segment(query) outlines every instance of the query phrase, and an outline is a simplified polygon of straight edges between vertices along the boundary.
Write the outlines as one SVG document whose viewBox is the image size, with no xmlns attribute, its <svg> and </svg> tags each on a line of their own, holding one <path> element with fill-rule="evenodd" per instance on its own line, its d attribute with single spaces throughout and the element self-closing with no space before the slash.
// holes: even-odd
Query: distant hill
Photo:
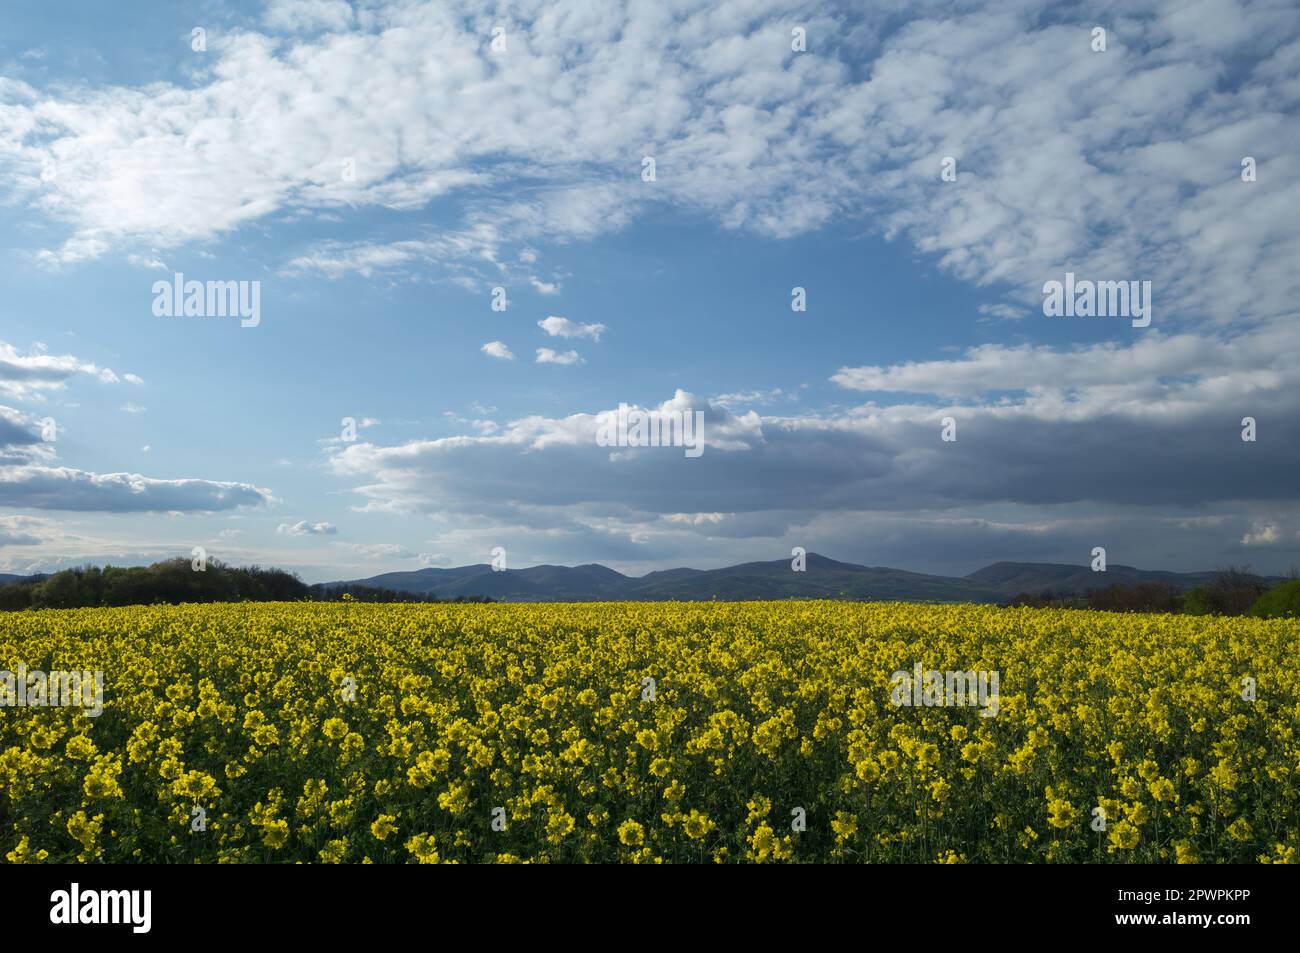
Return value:
<svg viewBox="0 0 1300 953">
<path fill-rule="evenodd" d="M 1143 581 L 1163 581 L 1185 590 L 1209 580 L 1210 572 L 1176 573 L 1110 565 L 1105 573 L 1093 573 L 1088 566 L 1036 563 L 998 562 L 963 577 L 922 574 L 884 567 L 861 566 L 808 553 L 805 572 L 792 572 L 790 559 L 747 563 L 715 570 L 670 569 L 632 578 L 595 563 L 572 567 L 549 565 L 494 571 L 486 564 L 447 569 L 430 569 L 391 573 L 326 585 L 367 585 L 447 599 L 481 595 L 504 601 L 683 600 L 743 600 L 809 598 L 897 601 L 966 602 L 1000 603 L 1022 593 L 1084 594 L 1090 588 Z"/>
<path fill-rule="evenodd" d="M 1089 566 L 1043 563 L 998 562 L 969 574 L 966 578 L 982 585 L 992 586 L 1009 595 L 1025 592 L 1037 592 L 1045 589 L 1065 593 L 1083 593 L 1087 590 L 1117 583 L 1166 582 L 1180 589 L 1188 589 L 1208 582 L 1213 576 L 1212 572 L 1177 573 L 1157 570 L 1143 570 L 1121 565 L 1108 565 L 1105 573 L 1094 573 Z"/>
<path fill-rule="evenodd" d="M 632 577 L 595 563 L 576 566 L 543 565 L 497 572 L 486 564 L 385 573 L 367 578 L 307 585 L 290 573 L 267 567 L 233 568 L 211 560 L 205 573 L 194 573 L 187 559 L 168 560 L 149 567 L 81 567 L 47 576 L 0 573 L 0 610 L 49 607 L 255 600 L 336 600 L 346 598 L 371 602 L 440 601 L 576 602 L 595 601 L 728 601 L 806 599 L 1050 605 L 1077 605 L 1090 589 L 1106 590 L 1120 583 L 1119 599 L 1099 606 L 1127 611 L 1153 595 L 1133 586 L 1137 583 L 1163 583 L 1180 592 L 1207 585 L 1216 575 L 1210 572 L 1177 573 L 1111 564 L 1105 573 L 1094 573 L 1086 566 L 1047 563 L 997 562 L 961 578 L 845 563 L 809 552 L 804 572 L 793 572 L 789 559 L 747 563 L 711 570 L 675 568 Z M 1264 590 L 1284 580 L 1278 577 L 1251 577 L 1246 608 Z M 1179 612 L 1181 595 L 1160 597 Z"/>
</svg>

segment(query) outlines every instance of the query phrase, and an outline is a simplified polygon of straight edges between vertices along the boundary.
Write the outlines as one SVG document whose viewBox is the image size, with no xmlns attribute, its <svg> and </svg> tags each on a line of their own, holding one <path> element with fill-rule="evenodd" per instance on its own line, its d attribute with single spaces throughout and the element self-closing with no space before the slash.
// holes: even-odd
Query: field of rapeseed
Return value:
<svg viewBox="0 0 1300 953">
<path fill-rule="evenodd" d="M 103 712 L 94 718 L 78 707 L 0 706 L 0 855 L 12 862 L 514 862 L 1273 862 L 1294 860 L 1300 843 L 1299 623 L 963 606 L 828 603 L 642 604 L 478 605 L 244 604 L 25 612 L 0 615 L 0 669 L 103 671 Z M 895 705 L 890 676 L 916 667 L 999 673 L 996 714 L 988 707 Z"/>
</svg>

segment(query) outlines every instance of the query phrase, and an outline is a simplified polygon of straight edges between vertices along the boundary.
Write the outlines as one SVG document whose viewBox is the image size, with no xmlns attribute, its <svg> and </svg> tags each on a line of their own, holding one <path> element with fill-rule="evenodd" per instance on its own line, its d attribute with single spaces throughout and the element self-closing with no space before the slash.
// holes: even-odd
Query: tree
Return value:
<svg viewBox="0 0 1300 953">
<path fill-rule="evenodd" d="M 1160 581 L 1143 581 L 1130 584 L 1118 583 L 1103 589 L 1092 589 L 1088 591 L 1088 608 L 1105 611 L 1130 612 L 1178 612 L 1182 606 L 1183 600 L 1177 589 L 1169 583 Z"/>
<path fill-rule="evenodd" d="M 1216 570 L 1210 581 L 1189 591 L 1185 603 L 1185 610 L 1190 614 L 1243 615 L 1250 611 L 1255 602 L 1267 591 L 1268 587 L 1263 578 L 1253 573 L 1248 566 L 1226 566 Z"/>
</svg>

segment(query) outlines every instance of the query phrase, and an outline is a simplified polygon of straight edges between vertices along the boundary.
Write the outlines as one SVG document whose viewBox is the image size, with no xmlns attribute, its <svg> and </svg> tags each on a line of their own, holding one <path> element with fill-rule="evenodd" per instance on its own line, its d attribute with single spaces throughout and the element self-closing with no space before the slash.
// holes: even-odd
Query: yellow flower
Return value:
<svg viewBox="0 0 1300 953">
<path fill-rule="evenodd" d="M 837 842 L 842 842 L 853 836 L 857 831 L 857 815 L 842 811 L 837 811 L 835 816 L 831 823 L 832 829 L 836 836 Z"/>
<path fill-rule="evenodd" d="M 1108 835 L 1108 851 L 1134 849 L 1140 841 L 1140 831 L 1127 820 L 1122 820 L 1110 827 Z"/>
<path fill-rule="evenodd" d="M 72 737 L 68 742 L 65 750 L 68 757 L 74 760 L 89 760 L 98 752 L 94 742 L 84 734 Z"/>
<path fill-rule="evenodd" d="M 190 771 L 182 775 L 171 783 L 171 791 L 175 796 L 193 801 L 202 801 L 213 795 L 219 795 L 220 791 L 216 786 L 215 779 L 201 771 Z"/>
<path fill-rule="evenodd" d="M 562 809 L 551 813 L 548 818 L 546 825 L 547 839 L 554 844 L 558 844 L 573 831 L 575 824 L 574 818 Z"/>
<path fill-rule="evenodd" d="M 460 814 L 468 810 L 470 803 L 467 784 L 453 784 L 446 790 L 439 794 L 437 800 L 440 807 L 453 814 Z"/>
<path fill-rule="evenodd" d="M 1267 864 L 1297 864 L 1297 853 L 1296 848 L 1279 843 L 1276 843 L 1272 854 L 1260 855 L 1259 862 Z"/>
<path fill-rule="evenodd" d="M 640 847 L 644 842 L 644 829 L 640 823 L 629 818 L 618 827 L 618 837 L 621 844 L 632 847 Z"/>
<path fill-rule="evenodd" d="M 29 839 L 27 835 L 23 835 L 16 846 L 5 855 L 8 862 L 12 864 L 37 864 L 42 863 L 48 858 L 49 854 L 47 850 L 43 849 L 33 852 L 30 849 Z"/>
<path fill-rule="evenodd" d="M 413 835 L 404 845 L 410 854 L 415 857 L 417 863 L 424 864 L 435 864 L 439 862 L 439 854 L 436 848 L 435 836 L 431 834 Z"/>
<path fill-rule="evenodd" d="M 290 831 L 288 823 L 282 819 L 276 819 L 268 822 L 262 826 L 263 835 L 262 840 L 264 845 L 273 849 L 278 849 L 284 846 L 288 839 Z"/>
<path fill-rule="evenodd" d="M 381 814 L 370 824 L 370 834 L 381 842 L 398 830 L 393 822 L 397 820 L 397 815 Z"/>
<path fill-rule="evenodd" d="M 85 850 L 93 849 L 101 831 L 104 817 L 101 813 L 90 819 L 84 812 L 79 810 L 72 815 L 67 821 L 66 828 L 69 834 L 82 845 Z"/>
<path fill-rule="evenodd" d="M 124 794 L 118 782 L 122 769 L 121 762 L 113 755 L 98 756 L 83 783 L 84 792 L 87 798 L 123 798 Z"/>
<path fill-rule="evenodd" d="M 409 605 L 354 603 L 177 605 L 0 613 L 0 667 L 42 659 L 107 673 L 107 709 L 100 720 L 55 705 L 0 709 L 0 788 L 10 821 L 4 860 L 130 863 L 161 857 L 187 863 L 308 862 L 737 862 L 1094 862 L 1100 848 L 1124 863 L 1293 863 L 1300 846 L 1288 832 L 1266 837 L 1277 818 L 1297 810 L 1295 722 L 1300 715 L 1300 670 L 1292 662 L 1300 624 L 1294 619 L 1176 616 L 964 605 L 838 602 Z M 999 707 L 898 705 L 889 673 L 925 668 L 1000 674 Z M 794 805 L 831 830 L 791 831 Z M 1246 674 L 1268 689 L 1255 704 L 1240 695 Z M 508 807 L 509 826 L 492 825 L 496 805 Z M 339 691 L 349 677 L 365 688 L 359 695 Z"/>
<path fill-rule="evenodd" d="M 321 863 L 337 864 L 342 863 L 347 853 L 348 843 L 347 839 L 335 839 L 327 841 L 325 845 L 318 853 L 318 858 Z"/>
<path fill-rule="evenodd" d="M 1226 833 L 1235 840 L 1240 841 L 1247 841 L 1253 838 L 1253 831 L 1250 824 L 1243 818 L 1239 818 L 1227 827 Z"/>
<path fill-rule="evenodd" d="M 1058 829 L 1064 829 L 1069 828 L 1076 823 L 1076 810 L 1070 802 L 1062 798 L 1052 798 L 1048 803 L 1049 816 L 1048 821 L 1051 826 Z"/>
<path fill-rule="evenodd" d="M 772 855 L 776 844 L 775 831 L 765 823 L 759 826 L 751 837 L 750 842 L 754 859 L 761 863 Z"/>
<path fill-rule="evenodd" d="M 715 826 L 714 822 L 706 815 L 693 808 L 683 822 L 683 828 L 688 837 L 693 840 L 703 839 Z"/>
</svg>

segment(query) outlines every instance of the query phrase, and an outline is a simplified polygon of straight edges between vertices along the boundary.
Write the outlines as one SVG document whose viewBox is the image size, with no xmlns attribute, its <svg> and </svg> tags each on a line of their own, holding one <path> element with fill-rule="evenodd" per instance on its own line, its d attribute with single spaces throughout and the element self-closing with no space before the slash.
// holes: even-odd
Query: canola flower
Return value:
<svg viewBox="0 0 1300 953">
<path fill-rule="evenodd" d="M 0 854 L 7 862 L 418 863 L 461 862 L 895 862 L 1294 863 L 1300 846 L 1300 671 L 1295 666 L 1300 624 L 1292 620 L 1225 619 L 966 606 L 786 602 L 778 603 L 495 605 L 244 604 L 20 612 L 0 615 L 0 667 L 104 672 L 104 712 L 93 719 L 76 707 L 0 707 Z M 1000 673 L 996 717 L 973 707 L 899 707 L 891 702 L 891 673 L 914 667 Z"/>
</svg>

